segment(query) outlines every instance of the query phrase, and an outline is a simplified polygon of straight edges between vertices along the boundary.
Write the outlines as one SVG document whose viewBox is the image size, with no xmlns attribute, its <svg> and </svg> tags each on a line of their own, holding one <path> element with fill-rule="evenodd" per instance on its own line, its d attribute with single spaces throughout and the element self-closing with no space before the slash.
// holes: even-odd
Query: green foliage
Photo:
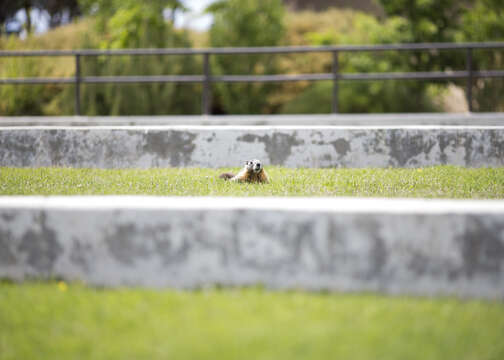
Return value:
<svg viewBox="0 0 504 360">
<path fill-rule="evenodd" d="M 163 12 L 173 18 L 173 11 L 182 11 L 178 1 L 151 1 L 143 2 L 129 1 L 88 0 L 81 4 L 88 18 L 78 23 L 55 29 L 43 35 L 22 40 L 12 37 L 0 37 L 0 48 L 16 50 L 37 49 L 100 48 L 104 49 L 137 48 L 189 47 L 191 43 L 187 32 L 175 29 L 171 20 L 164 18 Z M 191 114 L 199 113 L 201 86 L 190 84 L 160 83 L 144 84 L 81 84 L 81 110 L 84 115 Z M 85 76 L 201 74 L 200 60 L 196 57 L 182 56 L 140 56 L 136 57 L 118 56 L 116 57 L 81 57 L 81 75 Z M 0 86 L 0 114 L 17 115 L 65 115 L 74 113 L 74 85 L 56 85 L 16 86 Z M 74 59 L 70 57 L 42 58 L 0 58 L 0 77 L 70 77 L 74 75 Z"/>
<path fill-rule="evenodd" d="M 324 294 L 297 292 L 270 292 L 257 288 L 218 290 L 184 291 L 136 289 L 96 289 L 74 284 L 48 282 L 16 284 L 0 283 L 0 352 L 2 360 L 25 359 L 87 359 L 91 360 L 140 359 L 265 359 L 357 359 L 421 360 L 428 359 L 490 360 L 504 358 L 504 304 L 469 300 L 392 297 L 378 295 Z"/>
<path fill-rule="evenodd" d="M 97 9 L 95 15 L 97 16 L 96 31 L 103 34 L 98 44 L 98 48 L 107 49 L 136 48 L 158 48 L 187 47 L 191 46 L 187 33 L 174 29 L 172 22 L 164 19 L 163 12 L 168 5 L 178 8 L 180 2 L 155 0 L 143 2 L 131 1 L 99 1 L 83 2 L 85 10 Z M 200 111 L 199 101 L 194 101 L 199 95 L 199 87 L 189 85 L 170 83 L 153 83 L 137 85 L 84 85 L 81 92 L 84 113 L 89 115 L 194 114 Z M 129 57 L 114 56 L 116 57 L 87 57 L 82 59 L 82 75 L 101 76 L 164 75 L 190 74 L 196 72 L 199 67 L 195 58 L 186 56 L 141 56 Z M 73 94 L 73 89 L 68 88 L 66 94 L 62 95 L 61 106 L 68 109 L 72 106 L 72 101 L 68 101 Z M 96 43 L 91 40 L 85 40 L 84 47 L 96 47 Z"/>
<path fill-rule="evenodd" d="M 238 0 L 222 0 L 210 6 L 207 10 L 214 14 L 215 19 L 210 31 L 210 46 L 215 47 L 268 46 L 279 45 L 284 35 L 284 26 L 283 22 L 284 10 L 281 0 L 248 1 Z M 215 86 L 218 98 L 224 112 L 236 114 L 249 114 L 269 112 L 268 106 L 268 97 L 278 86 L 269 83 L 219 84 Z M 213 57 L 212 71 L 216 74 L 243 74 L 247 75 L 262 74 L 271 74 L 276 72 L 278 67 L 274 57 L 270 55 L 222 55 Z"/>
<path fill-rule="evenodd" d="M 47 99 L 48 94 L 44 92 L 44 87 L 40 85 L 0 85 L 0 115 L 39 115 L 42 111 L 42 107 L 43 99 Z M 36 77 L 40 76 L 37 65 L 36 59 L 32 58 L 23 59 L 15 58 L 0 58 L 0 78 Z M 12 49 L 15 43 L 15 39 L 11 37 L 4 45 L 6 50 Z"/>
<path fill-rule="evenodd" d="M 504 41 L 504 6 L 501 0 L 476 0 L 473 8 L 462 16 L 461 29 L 457 37 L 458 41 L 476 42 L 485 41 Z M 473 104 L 474 110 L 485 111 L 504 111 L 504 100 L 502 96 L 504 92 L 504 79 L 496 79 L 486 80 L 480 79 L 475 82 L 474 100 Z M 504 68 L 504 51 L 490 51 L 480 50 L 478 51 L 473 51 L 473 64 L 475 70 L 495 70 Z"/>
<path fill-rule="evenodd" d="M 42 85 L 0 85 L 0 114 L 9 116 L 34 115 L 38 115 L 43 112 L 42 107 L 43 99 L 47 98 Z M 0 77 L 4 78 L 26 77 L 24 76 L 34 77 L 38 77 L 36 62 L 32 60 L 22 62 L 18 62 L 11 60 L 3 60 L 2 63 L 4 63 L 0 72 Z"/>
<path fill-rule="evenodd" d="M 434 111 L 435 109 L 427 94 L 425 84 L 413 81 L 381 81 L 377 82 L 341 82 L 339 89 L 339 112 L 348 113 L 416 112 L 421 111 Z M 412 38 L 408 21 L 401 17 L 391 17 L 382 22 L 372 16 L 361 13 L 355 13 L 351 18 L 350 26 L 353 31 L 340 33 L 330 31 L 322 32 L 308 33 L 307 37 L 313 45 L 354 44 L 377 44 L 410 42 Z M 348 53 L 340 55 L 340 72 L 347 73 L 392 72 L 411 71 L 408 55 L 404 53 L 390 52 L 382 53 Z M 330 112 L 332 99 L 332 82 L 319 82 L 312 85 L 284 106 L 283 113 L 307 113 Z M 331 65 L 328 61 L 325 71 L 331 72 Z"/>
<path fill-rule="evenodd" d="M 266 169 L 272 180 L 270 184 L 240 184 L 227 182 L 217 177 L 223 171 L 232 171 L 236 173 L 239 169 L 216 169 L 184 168 L 137 170 L 71 169 L 51 168 L 27 169 L 7 168 L 0 168 L 0 195 L 103 195 L 108 194 L 143 195 L 200 196 L 346 196 L 456 198 L 504 198 L 504 169 L 471 169 L 448 166 L 420 169 L 295 169 L 272 167 Z"/>
<path fill-rule="evenodd" d="M 501 0 L 476 0 L 473 7 L 462 16 L 462 33 L 458 40 L 465 41 L 504 41 L 504 6 Z"/>
<path fill-rule="evenodd" d="M 407 30 L 410 35 L 409 42 L 415 43 L 442 42 L 454 42 L 460 25 L 460 18 L 464 12 L 469 11 L 466 2 L 458 0 L 379 0 L 388 16 L 399 16 L 407 21 Z M 408 66 L 413 71 L 443 71 L 449 69 L 459 68 L 464 66 L 464 57 L 458 53 L 452 52 L 438 52 L 416 51 L 410 54 Z"/>
<path fill-rule="evenodd" d="M 379 0 L 388 16 L 401 16 L 408 20 L 413 42 L 444 42 L 453 41 L 458 25 L 457 21 L 464 9 L 465 5 L 465 1 L 455 0 Z"/>
<path fill-rule="evenodd" d="M 223 0 L 210 6 L 207 10 L 213 13 L 215 17 L 215 21 L 210 30 L 210 39 L 211 45 L 216 47 L 223 46 L 273 46 L 278 45 L 284 33 L 283 16 L 285 11 L 280 0 L 267 0 L 259 2 L 255 1 L 229 0 Z"/>
<path fill-rule="evenodd" d="M 421 112 L 438 111 L 427 91 L 419 90 L 419 86 L 411 82 L 397 81 L 375 82 L 357 82 L 347 83 L 343 82 L 339 84 L 338 105 L 338 111 L 342 113 L 386 113 L 409 112 Z M 317 82 L 311 85 L 292 100 L 286 103 L 282 110 L 283 113 L 289 114 L 330 113 L 332 110 L 332 96 L 333 86 L 332 82 Z"/>
<path fill-rule="evenodd" d="M 402 16 L 408 20 L 413 42 L 492 41 L 502 41 L 504 37 L 504 3 L 500 0 L 476 0 L 470 1 L 448 0 L 380 0 L 387 14 Z M 410 64 L 411 68 L 417 71 L 424 71 L 454 69 L 465 69 L 465 54 L 451 52 L 447 53 L 435 53 L 419 52 L 413 54 Z M 475 85 L 476 91 L 473 91 L 473 109 L 481 111 L 504 111 L 504 102 L 500 95 L 504 90 L 504 82 L 500 79 L 484 80 L 479 78 Z M 502 52 L 492 50 L 475 52 L 474 61 L 475 69 L 489 70 L 502 68 L 504 64 Z"/>
<path fill-rule="evenodd" d="M 380 0 L 387 14 L 386 18 L 380 19 L 354 11 L 333 9 L 323 12 L 285 13 L 280 0 L 253 1 L 221 0 L 212 4 L 207 10 L 215 14 L 215 23 L 209 32 L 209 45 L 201 42 L 201 46 L 271 46 L 283 44 L 294 45 L 369 44 L 439 41 L 504 41 L 504 7 L 501 0 L 456 1 L 452 0 Z M 192 47 L 188 32 L 173 28 L 173 20 L 184 7 L 181 0 L 80 0 L 78 6 L 86 17 L 78 22 L 25 40 L 0 36 L 0 49 L 37 49 L 100 48 L 105 49 L 167 47 Z M 201 84 L 81 84 L 81 111 L 86 115 L 195 114 L 200 112 Z M 289 82 L 285 83 L 254 83 L 212 84 L 215 113 L 306 113 L 329 112 L 331 107 L 332 83 Z M 447 81 L 427 82 L 414 80 L 367 82 L 340 82 L 340 112 L 410 112 L 439 110 L 431 90 L 433 86 L 442 91 Z M 421 52 L 352 53 L 340 55 L 340 69 L 344 72 L 440 71 L 465 69 L 465 52 Z M 290 55 L 212 56 L 213 75 L 288 74 L 330 72 L 332 63 L 330 54 L 315 53 Z M 161 75 L 202 74 L 201 57 L 168 56 L 108 57 L 81 57 L 81 75 L 97 76 L 118 75 Z M 64 115 L 74 113 L 74 87 L 70 85 L 1 85 L 0 90 L 0 115 Z M 0 77 L 68 77 L 74 74 L 74 60 L 69 57 L 52 58 L 0 58 Z M 478 111 L 504 111 L 504 81 L 500 79 L 479 79 L 474 81 L 473 108 Z M 498 70 L 504 67 L 503 51 L 473 51 L 475 70 Z M 75 4 L 75 0 L 66 0 L 56 5 Z M 465 86 L 463 79 L 458 85 Z"/>
</svg>

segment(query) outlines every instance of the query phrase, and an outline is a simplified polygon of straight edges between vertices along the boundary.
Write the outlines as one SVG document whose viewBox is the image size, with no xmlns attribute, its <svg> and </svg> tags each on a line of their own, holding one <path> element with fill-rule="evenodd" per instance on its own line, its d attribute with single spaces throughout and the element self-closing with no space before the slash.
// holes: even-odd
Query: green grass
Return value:
<svg viewBox="0 0 504 360">
<path fill-rule="evenodd" d="M 36 169 L 0 168 L 0 195 L 76 195 L 119 194 L 167 195 L 176 196 L 349 196 L 455 198 L 504 198 L 504 168 L 471 169 L 449 166 L 441 166 L 421 169 L 297 169 L 274 167 L 266 168 L 273 182 L 267 185 L 230 183 L 217 178 L 220 172 L 239 169 L 212 169 L 190 168 L 134 170 L 73 169 L 61 168 L 40 168 Z"/>
<path fill-rule="evenodd" d="M 0 359 L 108 359 L 305 359 L 417 359 L 421 360 L 472 359 L 479 360 L 504 358 L 504 304 L 450 299 L 426 299 L 361 295 L 309 294 L 294 292 L 270 292 L 257 289 L 213 290 L 187 292 L 121 289 L 117 290 L 99 290 L 77 285 L 63 286 L 51 283 L 0 284 Z"/>
</svg>

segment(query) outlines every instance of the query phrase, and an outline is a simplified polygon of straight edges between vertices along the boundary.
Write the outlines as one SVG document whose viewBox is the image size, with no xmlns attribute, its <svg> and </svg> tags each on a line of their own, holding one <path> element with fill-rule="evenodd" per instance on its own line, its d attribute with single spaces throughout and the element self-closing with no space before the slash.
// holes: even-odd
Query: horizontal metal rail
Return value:
<svg viewBox="0 0 504 360">
<path fill-rule="evenodd" d="M 41 50 L 19 51 L 0 51 L 0 57 L 33 56 L 73 56 L 77 55 L 88 56 L 151 55 L 172 55 L 231 54 L 270 54 L 293 53 L 334 52 L 334 51 L 347 52 L 388 51 L 395 50 L 406 51 L 429 50 L 464 50 L 469 48 L 474 49 L 504 49 L 504 42 L 484 42 L 482 43 L 424 43 L 402 44 L 365 45 L 312 46 L 254 47 L 233 47 L 211 48 L 166 48 L 162 49 L 156 48 L 130 49 L 111 49 L 107 50 L 91 49 L 65 50 Z"/>
<path fill-rule="evenodd" d="M 12 85 L 19 84 L 75 84 L 75 77 L 60 78 L 56 78 L 34 77 L 29 77 L 27 78 L 0 78 L 0 84 L 14 84 Z"/>
<path fill-rule="evenodd" d="M 165 75 L 161 76 L 89 76 L 81 77 L 81 82 L 84 83 L 161 83 L 165 82 L 188 83 L 200 83 L 204 81 L 204 76 L 200 75 Z"/>
<path fill-rule="evenodd" d="M 454 71 L 450 72 L 395 72 L 373 73 L 353 73 L 339 74 L 338 79 L 342 81 L 353 81 L 360 80 L 364 81 L 385 80 L 414 80 L 463 79 L 467 77 L 469 73 L 468 71 Z M 103 83 L 162 83 L 166 82 L 183 83 L 202 83 L 206 81 L 204 75 L 169 75 L 165 76 L 92 76 L 80 77 L 80 83 L 96 84 Z M 227 83 L 240 82 L 278 82 L 301 81 L 316 81 L 333 80 L 333 73 L 318 73 L 316 74 L 282 75 L 238 75 L 210 76 L 207 81 L 214 82 L 223 82 Z M 33 77 L 31 78 L 16 78 L 0 79 L 0 84 L 75 84 L 75 77 L 59 78 L 49 78 Z M 474 78 L 485 78 L 504 77 L 504 70 L 495 70 L 493 71 L 474 71 L 472 74 Z"/>
<path fill-rule="evenodd" d="M 76 75 L 72 77 L 49 78 L 41 77 L 11 78 L 0 78 L 0 85 L 33 84 L 76 84 L 75 103 L 76 114 L 80 115 L 80 84 L 129 83 L 203 83 L 202 106 L 202 111 L 205 115 L 210 113 L 210 101 L 211 83 L 222 82 L 226 83 L 247 82 L 281 82 L 304 81 L 319 81 L 328 80 L 333 81 L 333 113 L 338 111 L 338 81 L 422 80 L 467 79 L 466 95 L 470 111 L 472 111 L 472 83 L 475 78 L 497 78 L 504 77 L 504 70 L 496 70 L 474 71 L 472 64 L 472 50 L 504 49 L 504 42 L 485 42 L 483 43 L 432 43 L 330 46 L 258 47 L 217 48 L 124 49 L 104 50 L 91 49 L 61 50 L 0 51 L 0 57 L 14 57 L 71 56 L 75 57 Z M 338 54 L 345 52 L 419 51 L 442 51 L 444 50 L 464 50 L 466 54 L 466 70 L 460 71 L 350 73 L 340 73 L 339 68 Z M 291 53 L 325 53 L 333 53 L 333 68 L 331 73 L 264 75 L 211 75 L 209 59 L 210 55 L 286 54 Z M 149 75 L 127 76 L 81 76 L 80 61 L 81 56 L 141 56 L 145 55 L 169 56 L 185 55 L 204 55 L 203 75 Z"/>
</svg>

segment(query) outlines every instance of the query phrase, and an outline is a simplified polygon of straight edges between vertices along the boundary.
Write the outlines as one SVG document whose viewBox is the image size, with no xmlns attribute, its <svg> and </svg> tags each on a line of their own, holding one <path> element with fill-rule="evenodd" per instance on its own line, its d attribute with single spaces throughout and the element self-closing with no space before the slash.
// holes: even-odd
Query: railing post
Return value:
<svg viewBox="0 0 504 360">
<path fill-rule="evenodd" d="M 204 53 L 203 64 L 203 71 L 204 77 L 202 93 L 202 114 L 206 115 L 210 115 L 211 92 L 210 85 L 211 87 L 210 80 L 210 74 L 209 53 Z"/>
<path fill-rule="evenodd" d="M 467 48 L 466 59 L 467 78 L 466 91 L 466 95 L 468 106 L 469 113 L 473 111 L 472 104 L 472 97 L 473 75 L 472 53 L 472 48 L 468 47 L 470 48 Z"/>
<path fill-rule="evenodd" d="M 332 67 L 333 79 L 333 84 L 332 105 L 332 113 L 338 113 L 338 96 L 339 84 L 338 80 L 339 76 L 339 52 L 337 51 L 333 51 L 333 63 Z"/>
<path fill-rule="evenodd" d="M 80 55 L 76 53 L 75 58 L 75 115 L 79 115 L 81 114 L 80 109 Z"/>
</svg>

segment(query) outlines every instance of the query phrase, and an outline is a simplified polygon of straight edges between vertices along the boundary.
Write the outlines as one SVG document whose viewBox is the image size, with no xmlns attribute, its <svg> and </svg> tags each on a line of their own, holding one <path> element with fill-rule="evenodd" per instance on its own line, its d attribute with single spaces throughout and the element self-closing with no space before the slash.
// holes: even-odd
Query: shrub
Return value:
<svg viewBox="0 0 504 360">
<path fill-rule="evenodd" d="M 339 99 L 339 111 L 344 112 L 356 112 L 360 113 L 377 112 L 406 112 L 433 111 L 435 107 L 427 94 L 425 84 L 413 81 L 381 81 L 369 82 L 362 82 L 340 83 Z M 352 31 L 338 32 L 328 30 L 321 32 L 310 32 L 305 35 L 312 45 L 353 44 L 375 44 L 408 42 L 411 38 L 411 32 L 407 21 L 400 17 L 390 17 L 381 23 L 377 18 L 361 13 L 353 12 L 348 26 Z M 340 71 L 347 73 L 389 72 L 410 71 L 408 54 L 393 52 L 381 53 L 345 53 L 340 55 Z M 286 113 L 307 113 L 330 112 L 332 96 L 332 82 L 321 82 L 312 84 L 303 92 L 285 104 L 282 111 Z M 323 72 L 331 72 L 332 59 L 329 55 L 321 64 Z"/>
<path fill-rule="evenodd" d="M 94 43 L 90 37 L 84 41 L 84 47 L 99 47 L 103 49 L 191 47 L 186 32 L 174 30 L 173 23 L 163 18 L 164 2 L 156 1 L 142 2 L 124 1 L 113 3 L 112 9 L 103 7 L 110 2 L 98 2 L 103 8 L 98 12 L 97 31 L 104 34 L 99 40 L 99 44 Z M 199 113 L 199 101 L 195 101 L 195 86 L 172 83 L 151 83 L 149 84 L 128 84 L 84 85 L 82 89 L 83 112 L 90 115 L 188 114 Z M 113 57 L 87 57 L 83 59 L 82 70 L 84 75 L 100 76 L 190 74 L 195 72 L 197 64 L 193 57 L 173 56 L 115 56 Z"/>
<path fill-rule="evenodd" d="M 473 8 L 462 16 L 461 29 L 457 36 L 458 41 L 476 42 L 487 41 L 504 41 L 504 16 L 502 0 L 476 0 Z M 504 92 L 504 79 L 477 79 L 474 84 L 476 91 L 473 91 L 473 109 L 481 111 L 504 111 L 504 100 L 502 96 Z M 473 51 L 473 65 L 475 70 L 496 70 L 504 68 L 504 52 L 492 50 L 481 50 L 477 51 Z"/>
<path fill-rule="evenodd" d="M 44 90 L 44 86 L 40 85 L 0 85 L 0 114 L 5 115 L 39 115 L 43 112 L 42 107 L 45 99 L 47 102 L 47 94 Z M 0 78 L 36 77 L 40 76 L 39 69 L 36 58 L 20 58 L 10 57 L 10 58 L 0 58 Z M 4 43 L 2 47 L 7 50 L 15 48 L 16 42 L 12 36 L 9 40 Z"/>
<path fill-rule="evenodd" d="M 213 4 L 208 10 L 213 13 L 215 17 L 214 22 L 210 30 L 210 43 L 211 47 L 272 46 L 279 45 L 284 35 L 284 26 L 283 22 L 284 10 L 281 0 L 246 1 L 238 0 L 224 0 Z M 270 83 L 246 83 L 232 84 L 220 83 L 215 86 L 218 99 L 224 112 L 236 114 L 245 113 L 250 114 L 268 112 L 268 98 L 278 86 Z M 222 55 L 213 57 L 212 71 L 216 74 L 271 74 L 277 72 L 278 66 L 274 56 L 268 55 Z"/>
</svg>

